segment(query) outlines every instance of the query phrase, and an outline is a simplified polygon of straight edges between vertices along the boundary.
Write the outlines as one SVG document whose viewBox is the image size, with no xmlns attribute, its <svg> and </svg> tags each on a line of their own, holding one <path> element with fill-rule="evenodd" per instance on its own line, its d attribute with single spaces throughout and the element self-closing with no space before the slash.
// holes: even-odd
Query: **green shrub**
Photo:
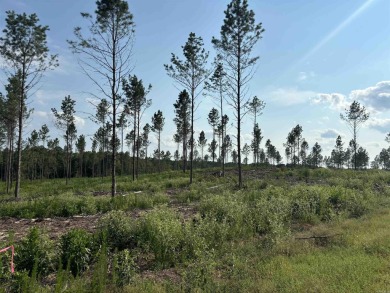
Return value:
<svg viewBox="0 0 390 293">
<path fill-rule="evenodd" d="M 268 239 L 273 243 L 277 243 L 283 238 L 289 234 L 289 226 L 291 218 L 290 200 L 286 198 L 280 197 L 274 197 L 268 199 L 265 205 L 265 209 L 264 214 L 266 221 L 266 230 Z"/>
<path fill-rule="evenodd" d="M 197 261 L 196 263 L 192 264 L 185 270 L 181 287 L 184 289 L 184 292 L 219 292 L 218 287 L 218 283 L 216 283 L 213 276 L 213 272 L 215 268 L 215 263 L 208 258 L 204 258 Z"/>
<path fill-rule="evenodd" d="M 141 246 L 143 246 L 154 253 L 156 260 L 165 267 L 168 267 L 173 265 L 183 257 L 183 245 L 185 241 L 185 227 L 177 215 L 173 212 L 167 209 L 162 208 L 162 209 L 152 211 L 140 220 L 139 235 L 139 239 Z"/>
<path fill-rule="evenodd" d="M 90 289 L 91 291 L 89 292 L 106 292 L 106 290 L 108 282 L 108 252 L 104 243 L 99 251 L 97 259 L 93 266 L 93 273 L 91 285 Z"/>
<path fill-rule="evenodd" d="M 12 275 L 10 265 L 12 254 L 11 250 L 10 248 L 7 252 L 1 253 L 0 254 L 0 284 L 5 282 L 7 280 L 11 279 Z M 10 245 L 9 243 L 5 244 L 0 242 L 0 249 L 4 248 L 5 247 L 9 247 Z"/>
<path fill-rule="evenodd" d="M 259 198 L 254 202 L 249 204 L 245 217 L 246 224 L 251 226 L 251 230 L 255 233 L 265 234 L 270 233 L 273 229 L 273 227 L 276 227 L 283 223 L 283 226 L 287 226 L 290 222 L 291 218 L 291 202 L 289 198 L 282 193 L 286 192 L 281 188 L 274 187 L 268 191 L 264 196 Z"/>
<path fill-rule="evenodd" d="M 189 230 L 189 234 L 186 238 L 187 242 L 187 247 L 192 249 L 187 252 L 195 257 L 202 254 L 202 252 L 217 248 L 221 246 L 228 239 L 231 234 L 231 229 L 229 225 L 225 221 L 219 222 L 214 218 L 201 218 L 197 218 Z"/>
<path fill-rule="evenodd" d="M 331 204 L 333 208 L 337 213 L 344 212 L 351 217 L 359 217 L 363 215 L 368 212 L 371 206 L 371 201 L 374 196 L 371 191 L 364 190 L 353 190 L 340 187 L 335 187 L 330 190 L 330 194 L 328 200 Z"/>
<path fill-rule="evenodd" d="M 93 244 L 92 237 L 89 233 L 84 230 L 80 229 L 72 229 L 67 233 L 61 236 L 60 242 L 61 252 L 61 262 L 67 269 L 68 267 L 75 277 L 88 268 L 89 264 L 92 259 L 92 249 Z"/>
<path fill-rule="evenodd" d="M 113 279 L 113 283 L 118 286 L 123 287 L 131 282 L 135 274 L 136 270 L 136 266 L 134 261 L 134 257 L 133 257 L 128 249 L 127 249 L 114 253 L 113 267 L 112 269 Z"/>
<path fill-rule="evenodd" d="M 54 262 L 55 258 L 54 245 L 53 243 L 43 231 L 33 226 L 29 231 L 25 238 L 23 238 L 19 245 L 18 244 L 15 248 L 16 253 L 15 257 L 15 261 L 18 270 L 27 270 L 30 276 L 35 265 L 36 269 L 36 273 L 41 276 L 45 276 L 54 271 Z"/>
<path fill-rule="evenodd" d="M 102 240 L 105 236 L 109 247 L 113 249 L 117 247 L 118 251 L 135 245 L 135 225 L 131 218 L 122 211 L 111 211 L 105 215 L 99 220 L 98 227 L 98 232 Z"/>
<path fill-rule="evenodd" d="M 369 197 L 367 198 L 364 194 L 360 192 L 356 192 L 353 196 L 349 196 L 346 200 L 346 208 L 349 213 L 350 217 L 360 217 L 367 213 L 370 210 L 371 206 L 371 202 Z"/>
<path fill-rule="evenodd" d="M 304 188 L 299 186 L 292 190 L 291 199 L 291 209 L 293 219 L 303 221 L 303 222 L 314 223 L 320 220 L 330 217 L 330 209 L 331 207 L 328 200 L 329 196 L 329 192 L 328 188 L 320 187 L 308 187 Z"/>
<path fill-rule="evenodd" d="M 230 239 L 241 237 L 248 234 L 248 233 L 251 228 L 247 225 L 246 218 L 248 210 L 247 205 L 239 198 L 242 195 L 235 196 L 217 195 L 209 198 L 201 202 L 200 207 L 200 211 L 204 218 L 205 217 L 216 221 L 219 223 L 223 223 L 229 225 L 229 231 L 228 235 Z"/>
</svg>

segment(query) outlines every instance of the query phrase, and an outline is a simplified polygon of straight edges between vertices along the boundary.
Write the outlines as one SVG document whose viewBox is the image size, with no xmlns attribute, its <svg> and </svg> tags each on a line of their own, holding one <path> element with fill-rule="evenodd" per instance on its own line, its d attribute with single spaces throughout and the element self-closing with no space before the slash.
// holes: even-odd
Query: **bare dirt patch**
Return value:
<svg viewBox="0 0 390 293">
<path fill-rule="evenodd" d="M 53 218 L 35 219 L 26 219 L 8 218 L 4 218 L 0 219 L 0 241 L 7 239 L 9 233 L 14 232 L 14 239 L 17 241 L 27 234 L 29 229 L 33 227 L 38 227 L 45 230 L 48 234 L 51 239 L 56 239 L 68 231 L 73 228 L 80 228 L 90 232 L 95 232 L 97 222 L 101 215 L 94 215 L 92 216 L 76 216 L 67 218 L 57 217 Z"/>
<path fill-rule="evenodd" d="M 148 270 L 142 271 L 141 276 L 142 278 L 152 280 L 159 283 L 168 280 L 174 283 L 179 283 L 181 280 L 181 276 L 180 276 L 175 268 L 168 268 L 170 269 L 166 269 L 157 271 L 152 271 Z"/>
<path fill-rule="evenodd" d="M 33 219 L 22 219 L 6 217 L 0 219 L 0 241 L 7 240 L 10 233 L 14 233 L 13 237 L 15 241 L 18 241 L 25 236 L 31 227 L 37 227 L 46 231 L 51 239 L 57 239 L 62 235 L 74 228 L 84 229 L 85 230 L 92 233 L 96 231 L 98 221 L 104 214 L 97 214 L 95 215 L 64 217 L 45 218 Z M 136 219 L 140 217 L 146 210 L 136 209 L 128 213 L 129 217 Z"/>
</svg>

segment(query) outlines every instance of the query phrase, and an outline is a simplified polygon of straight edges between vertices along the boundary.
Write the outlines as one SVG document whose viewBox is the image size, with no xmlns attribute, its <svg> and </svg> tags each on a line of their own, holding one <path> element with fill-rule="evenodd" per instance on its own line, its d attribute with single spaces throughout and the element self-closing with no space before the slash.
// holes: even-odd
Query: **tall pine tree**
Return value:
<svg viewBox="0 0 390 293">
<path fill-rule="evenodd" d="M 217 51 L 221 56 L 224 67 L 227 72 L 227 77 L 229 88 L 227 93 L 229 104 L 233 109 L 236 120 L 237 136 L 238 178 L 238 185 L 241 189 L 243 184 L 241 163 L 241 128 L 242 120 L 246 113 L 245 108 L 247 101 L 245 94 L 248 90 L 249 83 L 253 75 L 253 68 L 259 57 L 252 57 L 252 50 L 264 31 L 261 23 L 256 24 L 253 10 L 248 10 L 248 0 L 232 0 L 228 5 L 225 14 L 224 24 L 222 25 L 219 39 L 215 38 L 212 41 Z"/>
</svg>

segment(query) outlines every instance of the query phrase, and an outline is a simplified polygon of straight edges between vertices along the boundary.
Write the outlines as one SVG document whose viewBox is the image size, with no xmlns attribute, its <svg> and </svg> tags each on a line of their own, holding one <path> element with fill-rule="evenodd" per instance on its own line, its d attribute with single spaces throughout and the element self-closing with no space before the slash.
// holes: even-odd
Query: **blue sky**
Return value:
<svg viewBox="0 0 390 293">
<path fill-rule="evenodd" d="M 259 122 L 264 136 L 262 147 L 268 138 L 284 156 L 283 144 L 289 131 L 297 124 L 303 125 L 303 135 L 312 147 L 316 141 L 322 146 L 324 155 L 329 155 L 339 133 L 347 145 L 351 135 L 346 125 L 338 117 L 354 98 L 367 107 L 371 114 L 371 120 L 360 130 L 358 142 L 369 151 L 371 161 L 387 143 L 383 140 L 390 128 L 390 0 L 365 0 L 325 1 L 321 0 L 267 1 L 249 0 L 249 7 L 254 10 L 256 21 L 261 22 L 266 30 L 253 53 L 260 56 L 256 73 L 250 84 L 249 97 L 256 95 L 267 103 Z M 128 2 L 136 25 L 133 65 L 133 72 L 147 84 L 151 83 L 153 87 L 149 96 L 153 101 L 152 107 L 144 114 L 143 123 L 149 122 L 153 113 L 160 109 L 166 117 L 162 148 L 174 152 L 175 146 L 171 138 L 175 132 L 173 106 L 179 91 L 165 72 L 163 64 L 169 63 L 171 52 L 181 56 L 181 47 L 186 41 L 191 31 L 202 37 L 206 48 L 210 53 L 210 64 L 215 53 L 210 43 L 213 36 L 218 37 L 228 0 L 211 1 L 207 0 L 137 0 Z M 64 95 L 70 95 L 76 102 L 78 134 L 93 135 L 97 127 L 88 119 L 88 113 L 93 113 L 94 109 L 87 101 L 91 97 L 90 92 L 97 92 L 92 83 L 82 73 L 75 58 L 67 47 L 66 39 L 73 39 L 73 27 L 84 25 L 79 12 L 94 12 L 95 1 L 51 0 L 0 0 L 0 28 L 4 26 L 5 10 L 14 10 L 19 13 L 37 13 L 41 24 L 49 25 L 48 42 L 51 52 L 59 55 L 60 66 L 55 70 L 47 73 L 35 92 L 28 98 L 35 111 L 24 135 L 28 136 L 32 129 L 39 129 L 43 123 L 48 124 L 53 137 L 57 135 L 49 108 L 59 108 Z M 195 123 L 196 137 L 202 129 L 211 141 L 211 129 L 207 122 L 207 114 L 215 104 L 210 98 L 199 96 Z M 244 124 L 243 141 L 250 143 L 252 120 L 247 117 Z M 229 133 L 234 136 L 236 130 L 231 125 Z M 1 76 L 2 84 L 6 80 Z"/>
</svg>

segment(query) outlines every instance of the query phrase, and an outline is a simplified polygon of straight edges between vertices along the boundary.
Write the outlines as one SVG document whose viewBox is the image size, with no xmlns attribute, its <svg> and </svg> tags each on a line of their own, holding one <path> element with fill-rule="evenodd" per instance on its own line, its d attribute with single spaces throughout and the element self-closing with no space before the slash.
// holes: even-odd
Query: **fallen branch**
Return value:
<svg viewBox="0 0 390 293">
<path fill-rule="evenodd" d="M 224 185 L 216 185 L 218 186 L 213 186 L 206 189 L 210 190 L 208 189 L 214 189 L 222 186 Z"/>
<path fill-rule="evenodd" d="M 335 234 L 333 235 L 326 235 L 318 236 L 302 237 L 297 237 L 294 239 L 298 240 L 302 240 L 315 239 L 324 239 L 333 237 L 341 235 L 342 234 Z"/>
</svg>

